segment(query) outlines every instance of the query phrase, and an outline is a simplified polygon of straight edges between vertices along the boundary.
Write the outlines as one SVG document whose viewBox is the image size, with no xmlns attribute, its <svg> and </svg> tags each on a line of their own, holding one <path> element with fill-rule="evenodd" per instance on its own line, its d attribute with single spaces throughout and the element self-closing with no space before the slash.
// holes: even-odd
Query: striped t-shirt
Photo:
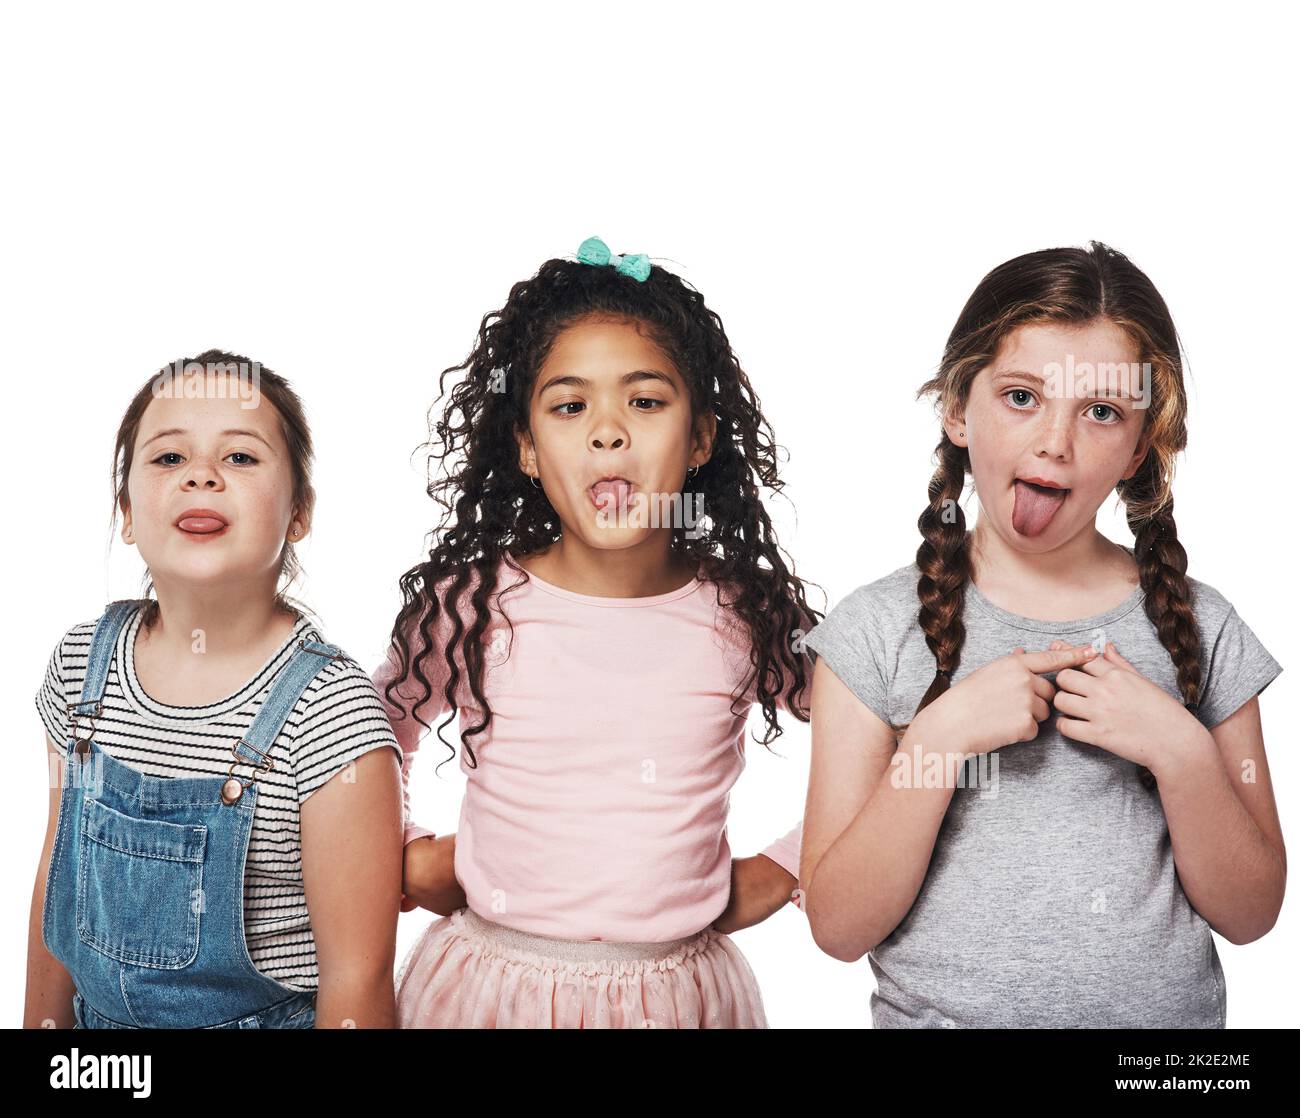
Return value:
<svg viewBox="0 0 1300 1118">
<path fill-rule="evenodd" d="M 299 809 L 309 796 L 353 760 L 374 749 L 388 747 L 403 757 L 368 673 L 356 662 L 344 658 L 326 664 L 300 697 L 272 746 L 273 770 L 260 775 L 244 876 L 245 939 L 253 965 L 263 974 L 294 989 L 317 989 L 318 967 L 302 876 Z M 242 688 L 222 700 L 202 706 L 172 706 L 160 703 L 144 692 L 135 673 L 134 648 L 141 615 L 138 610 L 121 629 L 106 682 L 102 715 L 95 719 L 95 742 L 115 759 L 153 777 L 227 777 L 233 744 L 246 732 L 280 670 L 289 662 L 301 639 L 324 641 L 317 629 L 301 614 L 291 636 Z M 50 737 L 62 747 L 70 733 L 66 705 L 79 700 L 96 620 L 71 627 L 53 652 L 35 703 Z"/>
</svg>

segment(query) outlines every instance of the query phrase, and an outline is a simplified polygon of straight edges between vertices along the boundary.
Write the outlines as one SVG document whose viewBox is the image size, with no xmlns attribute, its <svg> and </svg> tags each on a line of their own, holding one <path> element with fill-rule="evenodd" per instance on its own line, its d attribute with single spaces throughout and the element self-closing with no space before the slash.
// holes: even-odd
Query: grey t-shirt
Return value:
<svg viewBox="0 0 1300 1118">
<path fill-rule="evenodd" d="M 1190 905 L 1177 878 L 1167 825 L 1158 792 L 1141 784 L 1138 766 L 1102 749 L 1067 739 L 1054 728 L 1055 708 L 1032 742 L 1008 744 L 963 773 L 983 778 L 957 788 L 939 832 L 923 886 L 904 920 L 868 957 L 878 984 L 870 1003 L 875 1027 L 1092 1027 L 1223 1028 L 1227 993 L 1209 925 Z M 889 724 L 907 724 L 935 675 L 935 663 L 918 622 L 915 562 L 852 592 L 804 639 L 861 701 Z M 1179 699 L 1174 666 L 1145 613 L 1140 587 L 1121 604 L 1090 618 L 1058 623 L 1026 618 L 997 607 L 968 581 L 963 615 L 967 633 L 954 683 L 1016 647 L 1042 651 L 1057 637 L 1075 645 L 1106 639 L 1142 674 Z M 1207 584 L 1188 578 L 1200 635 L 1203 693 L 1197 716 L 1208 729 L 1218 725 L 1271 682 L 1282 669 L 1224 597 Z"/>
</svg>

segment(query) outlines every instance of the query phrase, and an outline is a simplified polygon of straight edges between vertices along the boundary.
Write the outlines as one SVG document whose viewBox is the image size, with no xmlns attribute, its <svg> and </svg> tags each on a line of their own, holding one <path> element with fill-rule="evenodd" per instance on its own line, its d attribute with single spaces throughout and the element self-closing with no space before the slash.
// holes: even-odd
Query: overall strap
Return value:
<svg viewBox="0 0 1300 1118">
<path fill-rule="evenodd" d="M 107 677 L 118 636 L 129 617 L 143 604 L 145 600 L 119 600 L 109 604 L 97 624 L 93 634 L 79 702 L 66 704 L 69 716 L 93 718 L 102 713 L 102 701 Z"/>
<path fill-rule="evenodd" d="M 248 730 L 231 751 L 235 756 L 255 765 L 269 767 L 269 753 L 289 714 L 310 683 L 330 661 L 347 659 L 340 648 L 334 645 L 300 638 L 297 649 L 274 683 L 266 699 L 255 716 Z"/>
</svg>

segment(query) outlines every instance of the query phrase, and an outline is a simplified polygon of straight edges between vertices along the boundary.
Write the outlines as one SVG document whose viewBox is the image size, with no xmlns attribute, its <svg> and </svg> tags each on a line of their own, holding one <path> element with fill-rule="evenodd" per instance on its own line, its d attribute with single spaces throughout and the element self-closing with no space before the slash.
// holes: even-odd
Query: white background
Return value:
<svg viewBox="0 0 1300 1118">
<path fill-rule="evenodd" d="M 378 662 L 397 604 L 396 577 L 419 557 L 433 515 L 418 455 L 438 371 L 467 354 L 479 319 L 547 257 L 570 254 L 591 234 L 681 272 L 721 315 L 788 457 L 787 496 L 770 507 L 799 572 L 826 588 L 828 604 L 912 559 L 938 425 L 914 392 L 933 370 L 961 305 L 989 268 L 1024 251 L 1101 239 L 1128 254 L 1165 294 L 1188 350 L 1190 446 L 1176 478 L 1177 519 L 1194 575 L 1221 590 L 1287 669 L 1260 701 L 1284 825 L 1294 838 L 1296 815 L 1294 542 L 1296 259 L 1293 17 L 1266 5 L 890 5 L 652 4 L 334 5 L 46 5 L 6 10 L 0 30 L 4 170 L 0 202 L 6 412 L 4 712 L 10 747 L 1 874 L 4 1024 L 20 1023 L 28 904 L 46 816 L 45 748 L 33 698 L 59 635 L 140 588 L 136 552 L 109 536 L 111 440 L 130 395 L 165 362 L 212 346 L 243 352 L 289 378 L 305 398 L 318 449 L 318 508 L 302 594 L 326 620 L 327 635 L 368 665 Z M 790 908 L 736 939 L 755 967 L 773 1026 L 866 1026 L 871 971 L 820 954 L 800 913 Z M 1242 948 L 1221 941 L 1231 1027 L 1295 1024 L 1297 921 L 1292 903 L 1267 938 Z M 801 814 L 808 752 L 807 728 L 791 722 L 777 758 L 750 742 L 748 770 L 733 794 L 730 838 L 737 854 L 753 853 Z M 461 780 L 428 742 L 415 785 L 416 814 L 440 831 L 454 828 Z M 1110 504 L 1098 521 L 1115 540 L 1132 541 Z M 402 916 L 399 953 L 431 916 Z"/>
</svg>

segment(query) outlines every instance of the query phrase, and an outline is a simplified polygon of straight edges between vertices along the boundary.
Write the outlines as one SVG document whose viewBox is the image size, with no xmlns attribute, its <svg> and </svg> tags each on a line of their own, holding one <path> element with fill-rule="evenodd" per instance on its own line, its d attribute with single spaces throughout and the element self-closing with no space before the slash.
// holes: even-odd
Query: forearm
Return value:
<svg viewBox="0 0 1300 1118">
<path fill-rule="evenodd" d="M 889 764 L 855 818 L 823 854 L 805 887 L 805 909 L 815 941 L 826 953 L 845 961 L 855 961 L 888 936 L 909 911 L 923 884 L 938 832 L 955 790 L 946 772 L 940 787 L 924 787 L 923 780 L 894 780 L 895 764 Z M 917 742 L 910 727 L 898 750 L 911 758 Z"/>
<path fill-rule="evenodd" d="M 1286 875 L 1284 860 L 1261 831 L 1235 793 L 1212 736 L 1206 730 L 1153 768 L 1169 830 L 1178 877 L 1191 905 L 1218 932 L 1233 943 L 1243 944 L 1261 937 L 1274 925 L 1281 907 Z"/>
<path fill-rule="evenodd" d="M 405 845 L 403 857 L 403 893 L 409 903 L 444 916 L 466 906 L 466 896 L 455 874 L 455 833 L 436 837 L 431 835 L 414 838 Z"/>
<path fill-rule="evenodd" d="M 316 1004 L 315 1028 L 397 1028 L 392 959 L 389 955 L 385 965 L 369 968 L 350 969 L 333 973 L 322 971 Z"/>
<path fill-rule="evenodd" d="M 732 887 L 727 907 L 712 925 L 718 931 L 728 933 L 759 924 L 774 914 L 790 901 L 792 892 L 798 885 L 797 878 L 772 859 L 762 853 L 749 858 L 732 860 Z"/>
<path fill-rule="evenodd" d="M 24 1028 L 73 1028 L 75 1021 L 72 999 L 77 989 L 65 967 L 46 949 L 43 939 L 44 885 L 46 867 L 43 863 L 38 870 L 29 911 L 28 945 L 24 1015 Z"/>
</svg>

